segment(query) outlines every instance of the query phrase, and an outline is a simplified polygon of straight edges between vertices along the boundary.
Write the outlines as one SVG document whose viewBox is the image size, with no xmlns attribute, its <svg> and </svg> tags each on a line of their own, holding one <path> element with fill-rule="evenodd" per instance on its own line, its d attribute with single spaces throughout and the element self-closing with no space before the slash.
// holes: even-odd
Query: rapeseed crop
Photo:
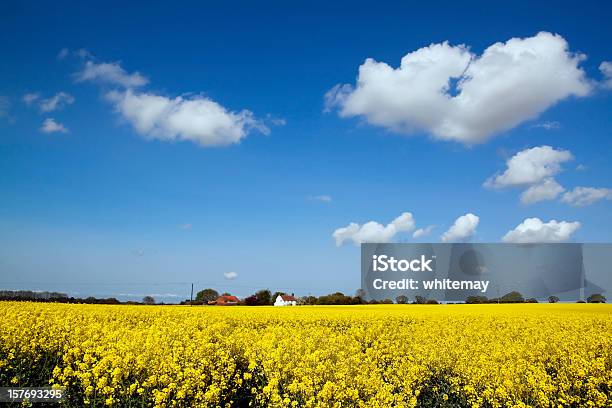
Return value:
<svg viewBox="0 0 612 408">
<path fill-rule="evenodd" d="M 68 397 L 63 406 L 200 407 L 406 407 L 429 406 L 510 407 L 612 407 L 612 307 L 608 305 L 577 304 L 483 305 L 430 305 L 324 306 L 287 308 L 257 307 L 111 306 L 1 302 L 0 307 L 0 386 L 40 386 L 49 384 L 67 387 Z"/>
</svg>

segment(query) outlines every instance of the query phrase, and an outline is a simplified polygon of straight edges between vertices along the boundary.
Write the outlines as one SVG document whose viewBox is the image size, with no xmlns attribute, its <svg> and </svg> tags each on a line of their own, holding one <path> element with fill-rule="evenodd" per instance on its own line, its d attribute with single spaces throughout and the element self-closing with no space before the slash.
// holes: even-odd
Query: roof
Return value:
<svg viewBox="0 0 612 408">
<path fill-rule="evenodd" d="M 217 298 L 217 302 L 239 302 L 239 299 L 235 296 L 231 295 L 228 295 L 224 296 L 220 296 Z"/>
<path fill-rule="evenodd" d="M 283 301 L 296 301 L 295 297 L 290 295 L 280 295 Z"/>
</svg>

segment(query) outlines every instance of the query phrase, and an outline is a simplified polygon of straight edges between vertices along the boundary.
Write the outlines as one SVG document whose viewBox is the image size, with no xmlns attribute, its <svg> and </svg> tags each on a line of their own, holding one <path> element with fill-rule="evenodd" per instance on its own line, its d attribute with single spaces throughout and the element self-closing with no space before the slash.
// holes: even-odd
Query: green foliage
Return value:
<svg viewBox="0 0 612 408">
<path fill-rule="evenodd" d="M 269 305 L 273 304 L 272 295 L 269 289 L 263 289 L 258 291 L 255 295 L 257 302 L 258 305 Z"/>
<path fill-rule="evenodd" d="M 472 296 L 468 296 L 465 303 L 470 304 L 481 304 L 486 303 L 489 301 L 487 297 L 486 296 L 474 295 Z"/>
<path fill-rule="evenodd" d="M 523 296 L 518 292 L 517 291 L 513 291 L 511 292 L 506 294 L 501 297 L 500 300 L 501 303 L 522 303 L 525 301 Z"/>
<path fill-rule="evenodd" d="M 396 297 L 396 303 L 399 304 L 404 304 L 408 303 L 408 297 L 404 295 L 400 295 Z"/>
<path fill-rule="evenodd" d="M 196 298 L 197 301 L 201 301 L 207 303 L 207 302 L 216 300 L 219 296 L 218 292 L 216 290 L 209 288 L 202 290 L 197 293 Z"/>
<path fill-rule="evenodd" d="M 587 298 L 587 302 L 590 303 L 605 303 L 606 301 L 606 297 L 601 294 L 592 294 Z"/>
<path fill-rule="evenodd" d="M 332 294 L 320 296 L 317 300 L 316 304 L 323 305 L 340 305 L 361 304 L 365 301 L 359 297 L 353 297 L 345 295 L 341 292 L 337 292 Z"/>
<path fill-rule="evenodd" d="M 427 303 L 427 299 L 425 297 L 418 295 L 415 298 L 415 302 L 413 303 L 420 304 L 425 304 Z"/>
</svg>

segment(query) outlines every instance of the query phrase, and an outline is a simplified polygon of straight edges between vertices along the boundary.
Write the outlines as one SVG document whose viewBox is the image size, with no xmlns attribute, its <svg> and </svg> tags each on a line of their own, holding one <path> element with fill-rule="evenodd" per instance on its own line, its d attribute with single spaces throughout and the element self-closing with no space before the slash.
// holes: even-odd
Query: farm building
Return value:
<svg viewBox="0 0 612 408">
<path fill-rule="evenodd" d="M 236 296 L 230 295 L 222 295 L 224 296 L 220 296 L 214 301 L 212 301 L 208 303 L 209 305 L 230 306 L 239 304 L 239 300 Z"/>
<path fill-rule="evenodd" d="M 293 306 L 297 305 L 297 301 L 295 297 L 292 295 L 278 295 L 275 301 L 274 306 Z"/>
</svg>

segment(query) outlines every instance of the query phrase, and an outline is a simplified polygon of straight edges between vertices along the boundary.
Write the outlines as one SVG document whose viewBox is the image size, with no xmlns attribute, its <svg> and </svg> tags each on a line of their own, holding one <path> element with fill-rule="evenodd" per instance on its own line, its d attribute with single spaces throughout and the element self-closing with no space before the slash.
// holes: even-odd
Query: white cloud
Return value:
<svg viewBox="0 0 612 408">
<path fill-rule="evenodd" d="M 605 61 L 600 64 L 599 68 L 602 73 L 604 77 L 604 79 L 602 82 L 602 86 L 607 89 L 612 89 L 612 62 L 610 61 Z"/>
<path fill-rule="evenodd" d="M 521 151 L 514 155 L 506 162 L 507 168 L 504 172 L 488 179 L 484 184 L 486 187 L 495 188 L 501 188 L 517 186 L 526 186 L 540 183 L 545 180 L 552 177 L 561 171 L 561 164 L 565 162 L 573 159 L 571 152 L 564 150 L 556 150 L 549 146 L 540 146 Z"/>
<path fill-rule="evenodd" d="M 192 224 L 190 223 L 187 223 L 179 225 L 179 228 L 183 230 L 191 230 L 192 228 Z"/>
<path fill-rule="evenodd" d="M 576 187 L 571 191 L 566 192 L 562 197 L 561 201 L 574 206 L 587 206 L 604 199 L 608 200 L 612 200 L 612 189 L 608 188 L 580 187 Z"/>
<path fill-rule="evenodd" d="M 530 126 L 533 128 L 541 128 L 547 130 L 552 130 L 559 129 L 561 126 L 560 122 L 556 121 L 546 121 Z"/>
<path fill-rule="evenodd" d="M 121 66 L 119 62 L 94 62 L 94 57 L 83 49 L 76 53 L 86 60 L 83 70 L 74 74 L 76 82 L 92 81 L 110 84 L 114 88 L 105 94 L 106 100 L 113 104 L 115 111 L 141 135 L 145 138 L 166 141 L 190 141 L 203 146 L 220 146 L 237 144 L 252 131 L 256 130 L 264 134 L 269 134 L 270 130 L 264 120 L 256 119 L 251 111 L 245 109 L 240 111 L 231 111 L 209 98 L 201 95 L 195 95 L 171 97 L 134 89 L 148 84 L 148 79 L 138 72 L 128 73 Z M 268 115 L 269 122 L 274 125 L 283 125 L 285 120 Z"/>
<path fill-rule="evenodd" d="M 50 98 L 41 100 L 39 105 L 41 112 L 51 112 L 56 110 L 61 109 L 67 105 L 74 103 L 74 97 L 71 95 L 64 92 L 59 92 Z M 28 94 L 24 98 L 24 100 Z"/>
<path fill-rule="evenodd" d="M 392 242 L 395 236 L 401 232 L 408 232 L 414 230 L 415 226 L 414 218 L 410 212 L 404 212 L 390 223 L 386 225 L 373 221 L 368 222 L 362 225 L 355 223 L 350 223 L 348 226 L 336 229 L 332 235 L 335 241 L 337 246 L 343 245 L 345 241 L 352 240 L 355 245 L 368 242 L 375 243 L 381 243 Z"/>
<path fill-rule="evenodd" d="M 315 196 L 309 196 L 309 199 L 314 201 L 318 201 L 326 203 L 329 203 L 333 201 L 332 197 L 328 195 L 319 195 Z"/>
<path fill-rule="evenodd" d="M 413 234 L 413 238 L 420 238 L 424 237 L 429 236 L 435 227 L 435 225 L 429 225 L 429 226 L 415 230 Z"/>
<path fill-rule="evenodd" d="M 31 105 L 34 102 L 40 98 L 40 94 L 38 93 L 26 93 L 22 98 L 23 102 L 27 105 Z"/>
<path fill-rule="evenodd" d="M 225 279 L 229 280 L 233 280 L 233 279 L 237 278 L 238 274 L 235 272 L 225 272 L 224 275 Z"/>
<path fill-rule="evenodd" d="M 278 117 L 276 117 L 270 114 L 267 114 L 265 120 L 266 118 L 266 122 L 267 122 L 274 126 L 285 126 L 287 123 L 286 119 Z"/>
<path fill-rule="evenodd" d="M 122 68 L 119 62 L 105 63 L 106 62 L 97 63 L 90 60 L 86 62 L 83 70 L 75 74 L 76 82 L 93 81 L 121 86 L 127 88 L 132 88 L 142 86 L 148 84 L 148 79 L 138 72 L 136 72 L 129 74 Z M 87 55 L 83 55 L 83 57 L 89 57 L 88 53 Z"/>
<path fill-rule="evenodd" d="M 62 124 L 58 122 L 57 122 L 52 118 L 48 118 L 43 121 L 42 127 L 41 125 L 40 131 L 46 133 L 67 133 L 68 129 Z"/>
<path fill-rule="evenodd" d="M 457 218 L 452 226 L 440 237 L 443 242 L 464 242 L 469 241 L 474 234 L 479 223 L 479 217 L 471 213 L 469 213 Z"/>
<path fill-rule="evenodd" d="M 513 230 L 506 233 L 502 239 L 503 242 L 514 243 L 536 243 L 559 242 L 568 240 L 573 233 L 581 226 L 580 222 L 571 222 L 551 220 L 547 223 L 543 223 L 539 218 L 527 218 Z"/>
<path fill-rule="evenodd" d="M 221 146 L 239 143 L 251 130 L 255 129 L 265 134 L 269 134 L 269 129 L 249 111 L 232 112 L 210 99 L 202 96 L 195 96 L 187 98 L 181 97 L 170 98 L 150 93 L 137 93 L 130 90 L 123 92 L 111 92 L 107 93 L 107 99 L 113 103 L 117 112 L 134 127 L 137 132 L 146 138 L 167 141 L 185 140 L 194 142 L 204 146 Z"/>
<path fill-rule="evenodd" d="M 542 32 L 532 37 L 511 39 L 504 43 L 494 43 L 479 56 L 475 55 L 465 45 L 451 46 L 446 42 L 419 49 L 404 56 L 398 69 L 369 58 L 360 66 L 356 86 L 338 85 L 326 94 L 326 110 L 337 106 L 341 117 L 363 116 L 371 124 L 397 132 L 404 133 L 419 129 L 429 132 L 434 138 L 457 141 L 469 144 L 483 142 L 494 134 L 508 130 L 527 120 L 534 118 L 554 104 L 570 96 L 586 96 L 592 88 L 579 64 L 586 57 L 569 52 L 566 40 L 562 36 Z M 456 94 L 452 88 L 453 81 L 457 81 Z"/>
<path fill-rule="evenodd" d="M 542 201 L 556 199 L 565 189 L 552 178 L 546 178 L 539 183 L 531 185 L 530 187 L 521 194 L 520 199 L 523 204 L 531 204 Z"/>
</svg>

